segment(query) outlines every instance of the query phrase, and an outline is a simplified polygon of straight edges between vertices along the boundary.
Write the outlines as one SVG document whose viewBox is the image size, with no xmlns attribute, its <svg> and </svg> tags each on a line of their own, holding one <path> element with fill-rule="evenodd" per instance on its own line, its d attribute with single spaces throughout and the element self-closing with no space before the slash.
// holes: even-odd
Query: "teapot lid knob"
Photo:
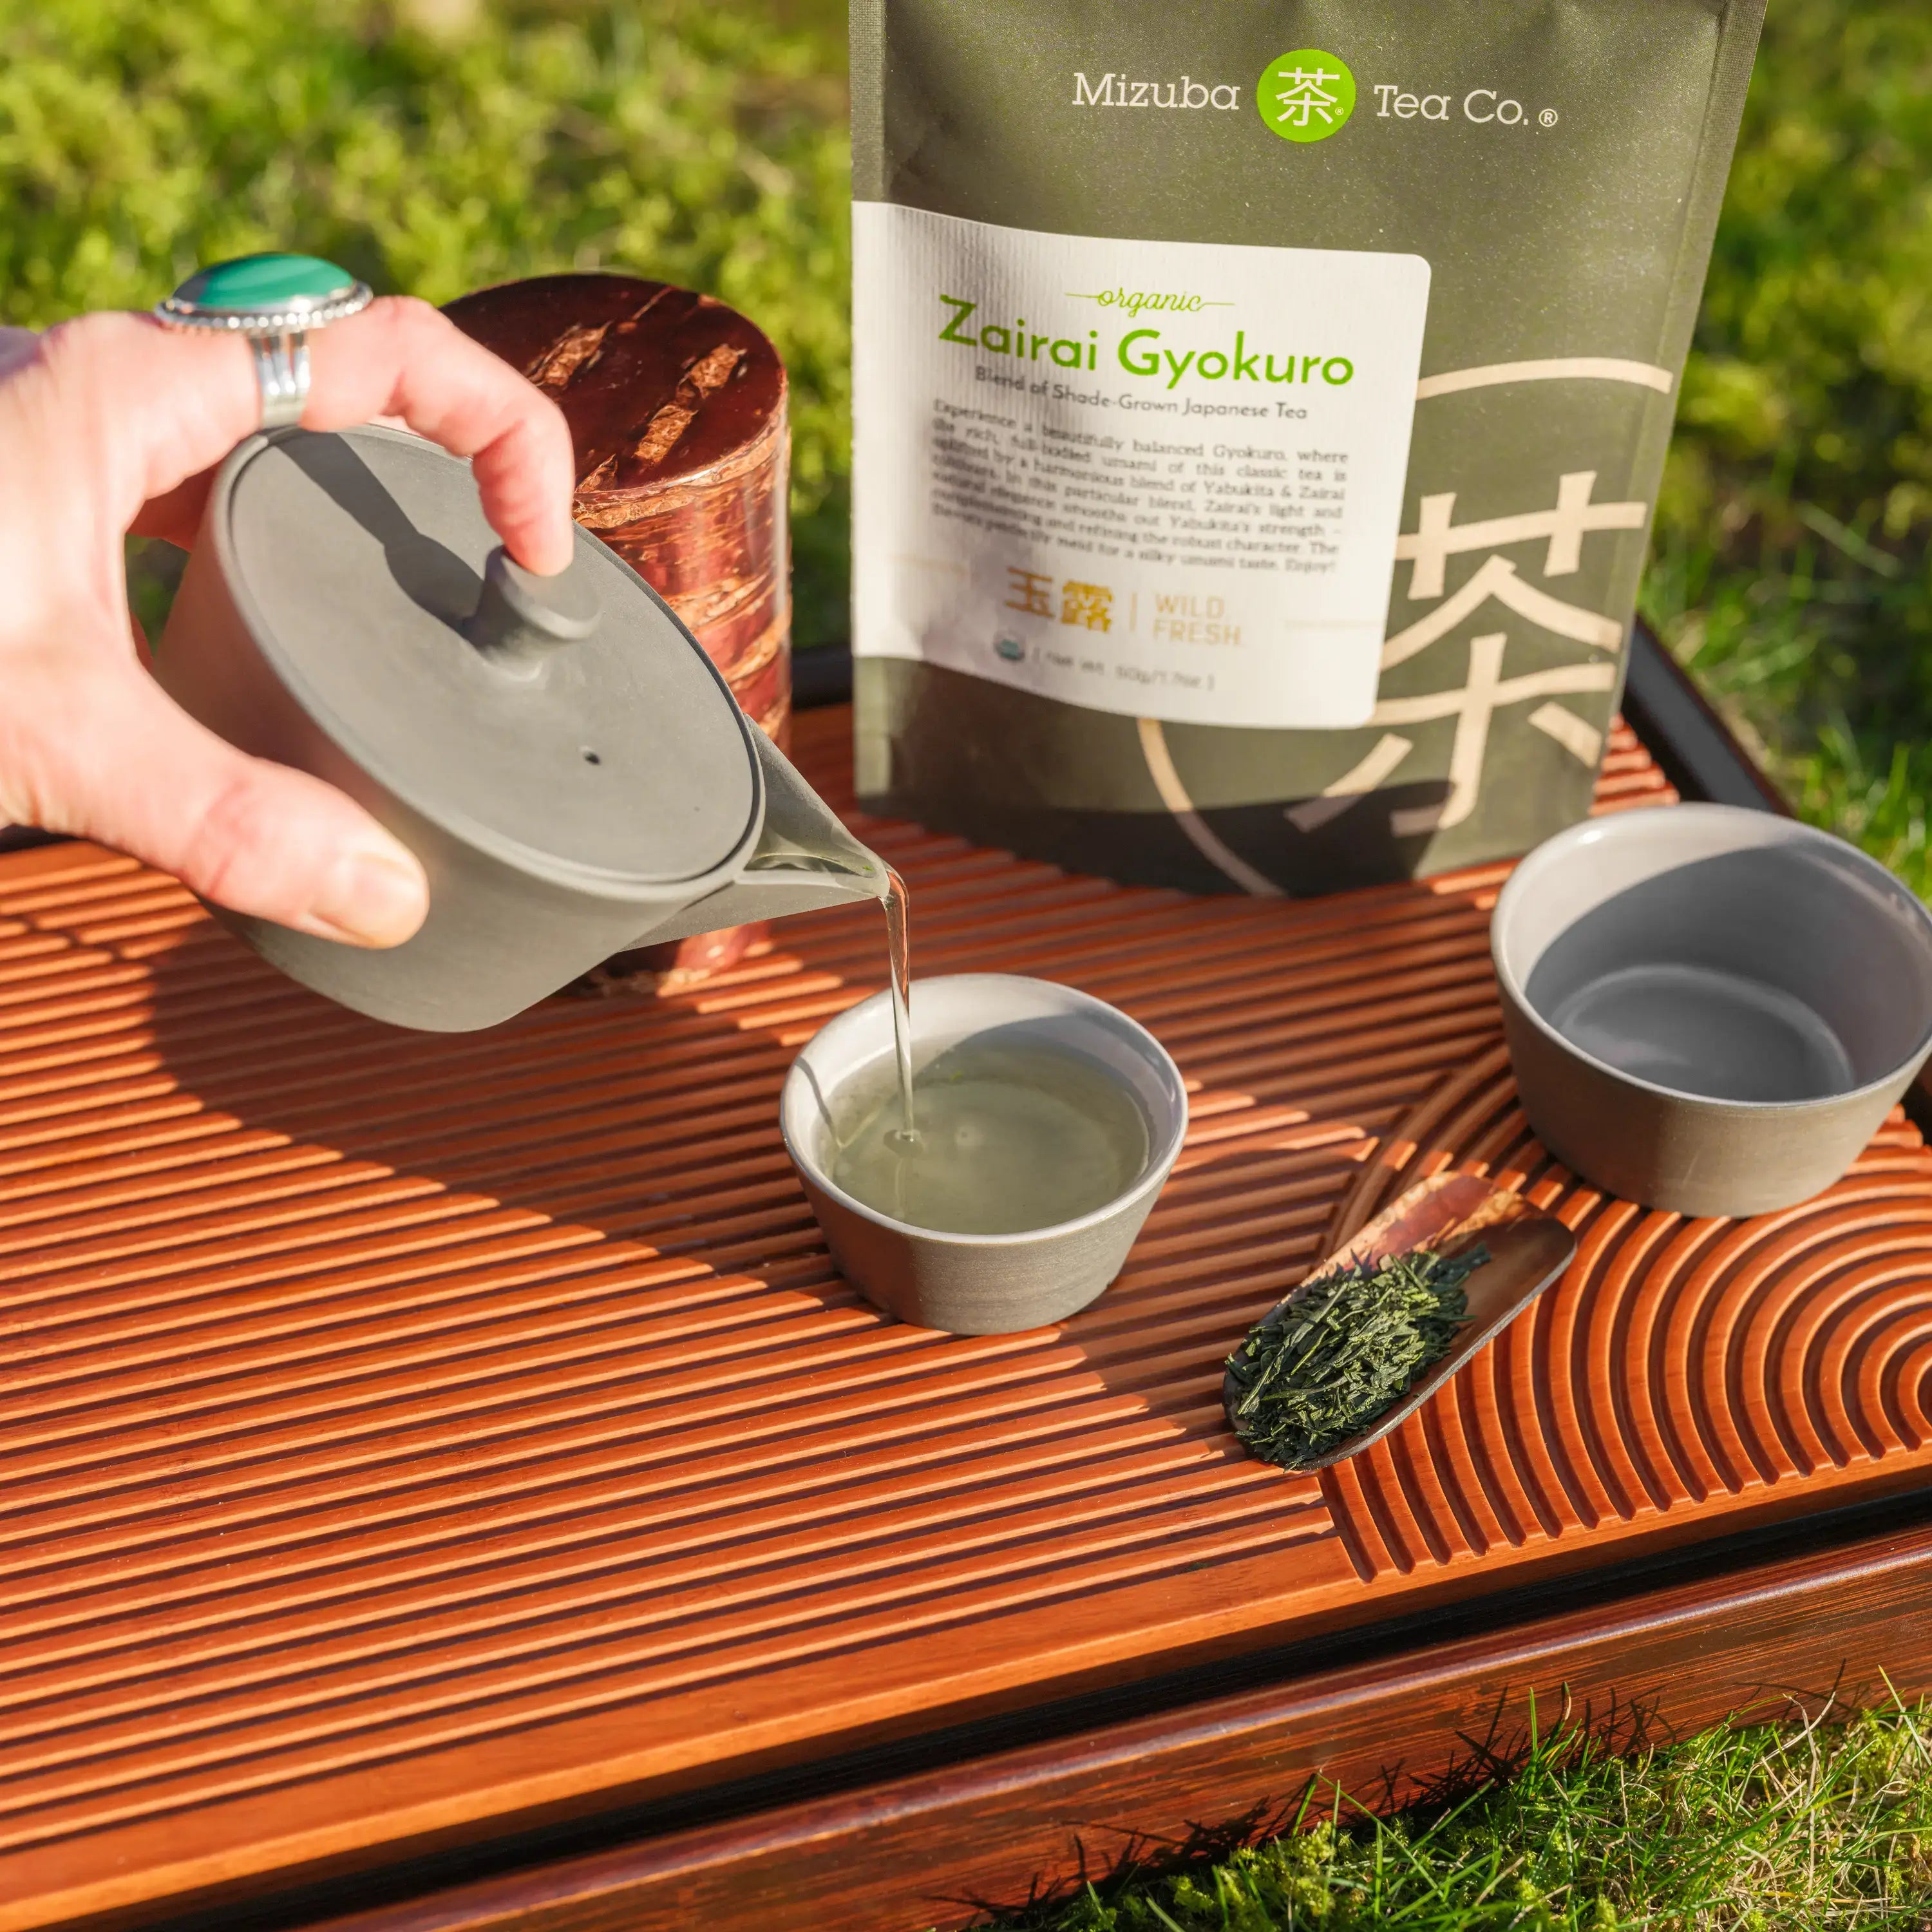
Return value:
<svg viewBox="0 0 1932 1932">
<path fill-rule="evenodd" d="M 587 638 L 596 628 L 599 612 L 597 596 L 587 573 L 572 566 L 553 576 L 540 576 L 515 562 L 500 544 L 491 551 L 485 566 L 482 591 L 476 610 L 461 626 L 464 635 L 486 658 L 504 670 L 527 676 L 535 673 L 557 646 Z"/>
<path fill-rule="evenodd" d="M 240 743 L 284 713 L 288 746 L 315 745 L 314 768 L 396 799 L 461 848 L 566 889 L 652 898 L 710 875 L 755 842 L 762 793 L 752 726 L 717 671 L 669 608 L 616 553 L 580 528 L 568 571 L 540 577 L 511 562 L 482 512 L 472 466 L 410 433 L 370 424 L 334 434 L 286 430 L 248 440 L 223 468 L 206 514 L 212 539 L 194 553 L 235 622 L 200 618 L 194 598 L 178 601 L 163 655 L 186 667 L 190 637 L 204 640 L 193 660 L 214 696 L 195 715 Z M 262 683 L 280 710 L 250 710 Z M 185 668 L 170 687 L 179 699 L 187 689 Z"/>
</svg>

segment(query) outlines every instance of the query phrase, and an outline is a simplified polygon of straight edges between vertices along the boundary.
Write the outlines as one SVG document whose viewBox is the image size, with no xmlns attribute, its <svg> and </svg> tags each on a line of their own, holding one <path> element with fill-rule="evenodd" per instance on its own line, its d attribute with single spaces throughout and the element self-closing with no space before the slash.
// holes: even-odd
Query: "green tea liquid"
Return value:
<svg viewBox="0 0 1932 1932">
<path fill-rule="evenodd" d="M 916 1135 L 914 1086 L 912 1071 L 910 1012 L 909 897 L 903 880 L 893 867 L 884 866 L 887 889 L 883 899 L 887 928 L 890 974 L 903 1132 L 908 1137 Z"/>
<path fill-rule="evenodd" d="M 1005 1045 L 993 1040 L 965 1042 L 938 1056 L 909 1082 L 915 1130 L 904 1130 L 906 1094 L 892 1095 L 858 1122 L 843 1122 L 831 1178 L 839 1187 L 874 1210 L 911 1225 L 946 1232 L 987 1234 L 1022 1232 L 1073 1219 L 1108 1204 L 1131 1187 L 1148 1159 L 1148 1131 L 1138 1102 L 1117 1078 L 1078 1054 L 1033 1043 Z"/>
</svg>

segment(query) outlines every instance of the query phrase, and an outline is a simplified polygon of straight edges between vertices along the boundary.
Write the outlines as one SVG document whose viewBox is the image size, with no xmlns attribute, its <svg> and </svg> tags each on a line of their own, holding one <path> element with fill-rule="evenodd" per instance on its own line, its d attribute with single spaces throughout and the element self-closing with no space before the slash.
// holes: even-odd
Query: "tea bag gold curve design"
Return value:
<svg viewBox="0 0 1932 1932">
<path fill-rule="evenodd" d="M 358 312 L 374 298 L 370 286 L 336 265 L 315 256 L 272 252 L 238 258 L 199 270 L 154 308 L 155 319 L 169 328 L 241 332 L 249 341 L 262 407 L 261 428 L 268 430 L 295 425 L 301 420 L 310 386 L 308 334 Z"/>
</svg>

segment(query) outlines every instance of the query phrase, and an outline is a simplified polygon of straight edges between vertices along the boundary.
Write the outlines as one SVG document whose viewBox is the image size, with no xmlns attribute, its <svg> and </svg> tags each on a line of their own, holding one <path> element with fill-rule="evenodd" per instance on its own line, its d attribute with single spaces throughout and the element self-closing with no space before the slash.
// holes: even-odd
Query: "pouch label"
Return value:
<svg viewBox="0 0 1932 1932">
<path fill-rule="evenodd" d="M 1361 725 L 1373 708 L 1400 520 L 1430 282 L 1429 264 L 1416 254 L 1106 239 L 1025 231 L 876 202 L 854 204 L 854 648 L 860 654 L 921 659 L 1088 708 L 1168 721 L 1293 729 Z"/>
</svg>

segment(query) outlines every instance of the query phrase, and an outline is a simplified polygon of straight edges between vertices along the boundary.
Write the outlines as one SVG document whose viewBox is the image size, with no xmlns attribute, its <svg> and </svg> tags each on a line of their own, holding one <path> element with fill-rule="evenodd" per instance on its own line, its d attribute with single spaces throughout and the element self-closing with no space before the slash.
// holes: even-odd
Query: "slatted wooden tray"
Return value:
<svg viewBox="0 0 1932 1932">
<path fill-rule="evenodd" d="M 0 861 L 0 1929 L 152 1911 L 706 1784 L 1100 1684 L 1924 1480 L 1932 1462 L 1932 1156 L 1896 1116 L 1844 1184 L 1807 1208 L 1751 1223 L 1689 1222 L 1602 1198 L 1547 1162 L 1514 1107 L 1485 940 L 1501 867 L 1306 904 L 1201 900 L 1068 877 L 902 825 L 862 826 L 912 884 L 918 970 L 998 968 L 1060 976 L 1124 1006 L 1176 1052 L 1195 1097 L 1190 1145 L 1121 1281 L 1060 1330 L 964 1341 L 891 1324 L 832 1272 L 777 1141 L 775 1099 L 788 1057 L 818 1024 L 880 985 L 883 932 L 870 908 L 790 921 L 742 968 L 670 997 L 555 1000 L 487 1036 L 404 1036 L 354 1018 L 282 982 L 219 932 L 172 883 L 92 847 L 52 847 Z M 1455 1160 L 1514 1177 L 1580 1231 L 1568 1279 L 1394 1438 L 1316 1482 L 1244 1460 L 1219 1414 L 1221 1360 L 1252 1319 L 1410 1178 Z M 835 802 L 849 796 L 846 712 L 800 718 L 800 763 Z M 1670 790 L 1627 731 L 1616 735 L 1599 808 L 1667 803 Z"/>
</svg>

